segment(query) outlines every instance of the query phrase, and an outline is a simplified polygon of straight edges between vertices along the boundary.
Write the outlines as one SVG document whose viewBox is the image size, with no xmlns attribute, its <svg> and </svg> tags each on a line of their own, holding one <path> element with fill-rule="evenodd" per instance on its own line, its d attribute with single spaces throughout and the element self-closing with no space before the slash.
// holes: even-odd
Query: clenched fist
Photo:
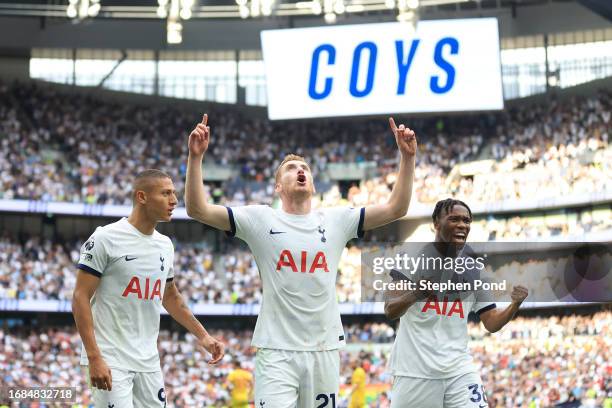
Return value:
<svg viewBox="0 0 612 408">
<path fill-rule="evenodd" d="M 520 286 L 515 286 L 513 287 L 511 295 L 512 303 L 519 305 L 523 302 L 528 295 L 528 290 L 526 287 L 522 286 L 518 285 Z"/>
</svg>

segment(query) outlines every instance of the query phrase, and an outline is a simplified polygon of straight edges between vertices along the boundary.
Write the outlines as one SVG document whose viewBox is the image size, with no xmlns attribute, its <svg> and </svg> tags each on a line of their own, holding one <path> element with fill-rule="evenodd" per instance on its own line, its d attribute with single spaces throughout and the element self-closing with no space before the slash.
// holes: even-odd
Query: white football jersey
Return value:
<svg viewBox="0 0 612 408">
<path fill-rule="evenodd" d="M 91 300 L 95 336 L 97 344 L 105 361 L 108 366 L 132 371 L 145 372 L 160 371 L 160 365 L 157 342 L 163 297 L 166 283 L 173 279 L 174 248 L 170 238 L 156 231 L 151 235 L 144 234 L 128 222 L 126 217 L 118 221 L 96 229 L 81 249 L 78 268 L 99 277 L 101 282 Z M 88 365 L 86 352 L 83 346 L 81 357 L 81 365 Z"/>
<path fill-rule="evenodd" d="M 399 325 L 389 361 L 390 373 L 395 376 L 403 376 L 434 379 L 448 378 L 478 371 L 468 350 L 468 314 L 472 311 L 479 315 L 496 307 L 490 292 L 481 290 L 461 293 L 461 295 L 456 293 L 420 301 L 412 305 L 400 319 Z M 452 271 L 443 272 L 442 278 L 436 272 L 423 273 L 419 271 L 409 279 L 415 282 L 423 278 L 439 282 L 444 282 L 458 275 Z M 477 277 L 473 270 L 465 273 L 467 281 Z"/>
<path fill-rule="evenodd" d="M 306 215 L 294 215 L 262 204 L 228 208 L 231 229 L 230 234 L 242 239 L 249 245 L 259 269 L 262 284 L 263 298 L 253 337 L 252 346 L 263 348 L 302 351 L 319 351 L 336 349 L 345 344 L 344 335 L 336 295 L 337 268 L 341 254 L 347 242 L 362 235 L 365 209 L 341 208 L 317 209 Z"/>
</svg>

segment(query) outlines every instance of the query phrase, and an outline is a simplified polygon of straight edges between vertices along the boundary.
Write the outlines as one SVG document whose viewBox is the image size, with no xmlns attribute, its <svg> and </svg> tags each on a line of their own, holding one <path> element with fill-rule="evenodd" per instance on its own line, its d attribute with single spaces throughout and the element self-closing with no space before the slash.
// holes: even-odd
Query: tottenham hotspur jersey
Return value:
<svg viewBox="0 0 612 408">
<path fill-rule="evenodd" d="M 124 218 L 119 221 L 96 229 L 82 247 L 78 265 L 79 269 L 99 277 L 100 283 L 91 301 L 95 336 L 98 346 L 107 365 L 112 367 L 141 372 L 160 371 L 160 365 L 157 344 L 161 308 L 166 282 L 171 281 L 174 275 L 173 268 L 174 247 L 170 239 L 156 231 L 151 235 L 143 234 Z M 89 365 L 84 347 L 81 354 L 81 364 Z"/>
</svg>

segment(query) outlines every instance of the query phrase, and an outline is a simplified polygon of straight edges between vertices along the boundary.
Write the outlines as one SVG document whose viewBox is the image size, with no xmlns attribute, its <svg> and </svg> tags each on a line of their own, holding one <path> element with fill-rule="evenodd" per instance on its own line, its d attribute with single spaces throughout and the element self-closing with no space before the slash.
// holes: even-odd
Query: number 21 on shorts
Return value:
<svg viewBox="0 0 612 408">
<path fill-rule="evenodd" d="M 315 399 L 316 403 L 321 403 L 315 407 L 318 408 L 336 408 L 335 393 L 330 393 L 332 394 L 318 394 Z M 331 406 L 330 404 L 331 401 Z"/>
</svg>

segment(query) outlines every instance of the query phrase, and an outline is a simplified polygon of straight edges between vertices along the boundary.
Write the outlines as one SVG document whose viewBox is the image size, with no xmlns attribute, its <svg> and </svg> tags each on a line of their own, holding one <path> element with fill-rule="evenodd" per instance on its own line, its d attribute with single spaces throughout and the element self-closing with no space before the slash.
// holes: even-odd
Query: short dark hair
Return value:
<svg viewBox="0 0 612 408">
<path fill-rule="evenodd" d="M 455 205 L 460 205 L 465 207 L 468 211 L 470 218 L 472 218 L 472 213 L 470 208 L 465 202 L 455 199 L 449 198 L 447 199 L 438 201 L 432 214 L 432 219 L 434 223 L 439 219 L 443 212 L 447 213 L 452 210 Z"/>
<path fill-rule="evenodd" d="M 135 201 L 136 191 L 141 190 L 146 190 L 148 187 L 148 183 L 153 179 L 161 179 L 165 178 L 172 179 L 167 173 L 157 169 L 147 169 L 137 174 L 134 180 L 132 187 L 133 191 L 132 195 L 133 201 Z"/>
<path fill-rule="evenodd" d="M 137 174 L 135 178 L 135 184 L 139 179 L 150 178 L 171 178 L 168 174 L 160 170 L 156 169 L 147 169 Z"/>
</svg>

